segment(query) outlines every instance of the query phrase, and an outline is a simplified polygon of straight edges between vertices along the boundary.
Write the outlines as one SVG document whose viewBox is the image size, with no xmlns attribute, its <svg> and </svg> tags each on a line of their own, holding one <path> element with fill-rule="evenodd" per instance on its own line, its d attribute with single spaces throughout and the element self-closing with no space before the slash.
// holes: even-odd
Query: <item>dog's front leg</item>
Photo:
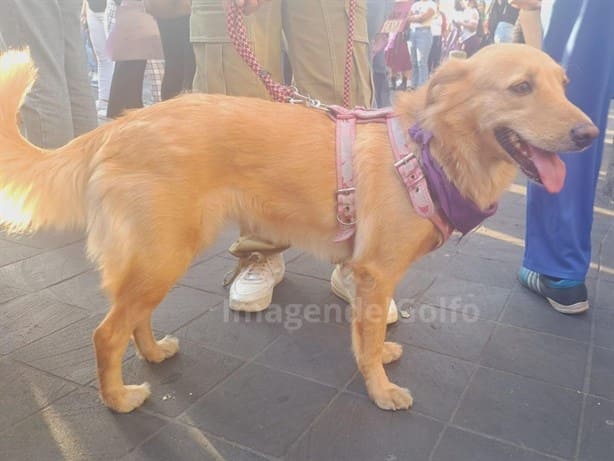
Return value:
<svg viewBox="0 0 614 461">
<path fill-rule="evenodd" d="M 388 306 L 393 292 L 393 288 L 384 283 L 366 269 L 354 268 L 354 274 L 356 285 L 356 296 L 353 303 L 352 330 L 352 344 L 358 367 L 364 378 L 369 395 L 379 408 L 390 410 L 409 409 L 412 405 L 413 399 L 408 389 L 402 388 L 389 381 L 383 366 L 385 362 L 390 361 L 388 357 L 389 353 L 384 343 L 386 331 L 386 318 Z"/>
</svg>

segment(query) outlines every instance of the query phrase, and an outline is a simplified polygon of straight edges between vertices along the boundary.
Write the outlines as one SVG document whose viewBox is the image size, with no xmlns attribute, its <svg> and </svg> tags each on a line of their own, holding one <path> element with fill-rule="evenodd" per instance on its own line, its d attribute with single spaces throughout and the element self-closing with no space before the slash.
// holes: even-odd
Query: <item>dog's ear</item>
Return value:
<svg viewBox="0 0 614 461">
<path fill-rule="evenodd" d="M 469 73 L 470 67 L 465 59 L 451 58 L 440 67 L 431 78 L 428 85 L 426 101 L 427 106 L 437 102 L 441 98 L 449 95 L 451 84 L 463 80 L 467 81 L 466 79 Z M 467 90 L 464 84 L 456 86 L 461 90 Z"/>
</svg>

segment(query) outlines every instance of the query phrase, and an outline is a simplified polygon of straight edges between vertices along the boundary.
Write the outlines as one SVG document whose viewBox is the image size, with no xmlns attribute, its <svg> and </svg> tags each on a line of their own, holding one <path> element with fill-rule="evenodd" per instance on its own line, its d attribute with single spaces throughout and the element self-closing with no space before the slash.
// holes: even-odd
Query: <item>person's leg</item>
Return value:
<svg viewBox="0 0 614 461">
<path fill-rule="evenodd" d="M 244 62 L 235 50 L 228 35 L 222 0 L 193 0 L 190 22 L 190 39 L 194 48 L 196 67 L 193 84 L 194 91 L 266 98 L 270 98 L 262 82 Z M 229 296 L 229 307 L 236 310 L 253 312 L 266 309 L 270 303 L 274 286 L 282 280 L 286 268 L 281 252 L 288 247 L 281 247 L 249 233 L 246 229 L 241 229 L 241 236 L 229 249 L 230 253 L 239 258 L 239 263 L 233 275 Z M 248 39 L 260 64 L 269 72 L 275 81 L 282 81 L 281 56 L 281 0 L 275 0 L 265 4 L 254 14 L 245 17 Z"/>
<path fill-rule="evenodd" d="M 415 31 L 415 39 L 417 51 L 417 56 L 418 66 L 416 70 L 418 75 L 417 81 L 419 86 L 423 85 L 427 80 L 429 75 L 428 64 L 428 59 L 432 44 L 432 34 L 430 28 L 420 28 Z"/>
<path fill-rule="evenodd" d="M 223 0 L 193 0 L 192 5 L 192 14 L 190 20 L 190 39 L 192 43 L 196 60 L 196 71 L 194 77 L 193 89 L 200 92 L 270 98 L 262 82 L 243 61 L 233 47 L 227 32 Z M 255 13 L 245 17 L 249 41 L 259 62 L 272 76 L 274 80 L 281 81 L 281 0 L 273 0 L 266 3 Z"/>
<path fill-rule="evenodd" d="M 284 32 L 288 42 L 288 51 L 296 85 L 300 91 L 328 104 L 343 104 L 344 75 L 349 15 L 349 0 L 315 0 L 307 2 L 303 0 L 284 0 L 282 10 Z M 358 0 L 354 20 L 353 61 L 351 79 L 351 107 L 356 105 L 370 107 L 373 100 L 373 93 L 369 54 L 369 46 L 367 30 L 366 0 Z"/>
<path fill-rule="evenodd" d="M 38 78 L 26 98 L 20 112 L 25 136 L 33 143 L 41 147 L 52 148 L 60 147 L 72 139 L 74 135 L 72 115 L 64 64 L 64 38 L 62 26 L 62 14 L 57 0 L 49 0 L 42 3 L 36 0 L 8 0 L 3 3 L 0 19 L 0 33 L 3 45 L 7 48 L 17 48 L 28 46 L 33 60 L 38 70 Z"/>
<path fill-rule="evenodd" d="M 143 59 L 138 61 L 119 61 L 115 63 L 108 106 L 107 117 L 112 118 L 118 117 L 124 110 L 134 108 L 139 108 L 143 107 L 142 93 L 143 91 L 143 80 L 146 64 Z"/>
<path fill-rule="evenodd" d="M 159 103 L 162 99 L 162 85 L 165 69 L 164 60 L 160 59 L 152 59 L 147 61 L 144 74 L 144 84 L 143 102 L 145 106 Z"/>
<path fill-rule="evenodd" d="M 74 137 L 94 129 L 97 125 L 97 118 L 94 93 L 87 72 L 87 59 L 84 44 L 81 38 L 80 14 L 83 0 L 58 0 L 62 17 L 62 28 L 64 35 L 64 66 L 70 101 Z"/>
<path fill-rule="evenodd" d="M 428 65 L 429 73 L 432 73 L 439 65 L 441 60 L 442 40 L 442 36 L 433 36 L 433 40 L 431 50 L 429 56 L 429 61 Z"/>
<path fill-rule="evenodd" d="M 164 19 L 159 17 L 157 20 L 164 52 L 165 63 L 164 64 L 164 76 L 161 89 L 161 96 L 162 100 L 167 100 L 179 94 L 183 90 L 184 78 L 185 60 L 184 51 L 183 38 L 185 22 L 186 17 Z"/>
<path fill-rule="evenodd" d="M 418 41 L 416 31 L 410 31 L 410 39 L 407 43 L 410 51 L 411 63 L 412 70 L 411 77 L 411 85 L 412 89 L 418 88 L 419 84 L 419 64 L 417 43 Z"/>
<path fill-rule="evenodd" d="M 565 66 L 569 77 L 568 97 L 586 113 L 601 130 L 601 136 L 583 153 L 562 155 L 567 173 L 564 187 L 559 194 L 551 195 L 538 185 L 528 184 L 527 197 L 526 248 L 520 277 L 522 283 L 537 291 L 551 290 L 549 298 L 557 303 L 552 305 L 559 310 L 565 311 L 566 305 L 579 311 L 587 309 L 586 289 L 580 291 L 589 268 L 591 256 L 591 234 L 594 199 L 602 153 L 609 103 L 612 96 L 611 80 L 614 72 L 614 42 L 608 40 L 609 28 L 614 18 L 614 3 L 602 9 L 598 1 L 587 2 L 581 15 L 579 10 L 580 5 L 568 1 L 557 3 L 544 42 L 544 50 Z M 571 299 L 556 299 L 557 287 L 559 295 L 570 293 Z M 599 51 L 595 52 L 595 43 L 599 43 Z"/>
<path fill-rule="evenodd" d="M 87 10 L 87 20 L 90 37 L 97 61 L 98 85 L 98 94 L 97 109 L 106 112 L 109 97 L 114 65 L 113 61 L 109 58 L 106 52 L 107 30 L 105 22 L 105 7 L 100 11 L 95 11 L 91 9 L 92 2 Z"/>
</svg>

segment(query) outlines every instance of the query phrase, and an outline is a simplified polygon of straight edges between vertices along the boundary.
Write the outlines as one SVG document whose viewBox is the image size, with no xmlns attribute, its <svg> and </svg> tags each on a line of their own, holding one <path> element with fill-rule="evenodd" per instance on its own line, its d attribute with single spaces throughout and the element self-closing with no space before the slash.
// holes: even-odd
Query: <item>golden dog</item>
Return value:
<svg viewBox="0 0 614 461">
<path fill-rule="evenodd" d="M 221 227 L 230 219 L 277 243 L 297 246 L 335 262 L 345 261 L 353 271 L 356 285 L 352 331 L 353 350 L 371 398 L 382 409 L 408 409 L 413 402 L 409 391 L 390 382 L 382 365 L 401 357 L 401 345 L 385 341 L 386 309 L 395 287 L 410 264 L 435 247 L 441 238 L 432 222 L 417 215 L 396 172 L 385 124 L 359 125 L 355 145 L 354 164 L 357 192 L 357 232 L 353 243 L 333 243 L 336 231 L 335 126 L 324 112 L 296 105 L 273 103 L 257 99 L 191 94 L 128 114 L 52 151 L 35 147 L 21 137 L 15 120 L 21 103 L 36 76 L 28 52 L 9 51 L 0 58 L 0 199 L 10 204 L 1 220 L 12 231 L 79 228 L 88 230 L 88 253 L 102 271 L 102 285 L 113 305 L 93 335 L 101 397 L 105 404 L 119 412 L 128 412 L 141 405 L 150 394 L 149 384 L 124 385 L 121 368 L 122 358 L 131 336 L 141 356 L 152 362 L 162 361 L 178 352 L 178 340 L 169 336 L 157 341 L 152 333 L 151 314 L 200 251 L 212 243 Z M 496 202 L 516 175 L 517 165 L 553 193 L 561 189 L 566 169 L 554 151 L 581 150 L 599 133 L 587 116 L 565 98 L 566 77 L 562 68 L 542 52 L 521 44 L 488 46 L 467 61 L 452 60 L 441 66 L 424 89 L 400 95 L 394 108 L 408 128 L 417 121 L 433 133 L 432 154 L 461 193 L 483 209 Z"/>
</svg>

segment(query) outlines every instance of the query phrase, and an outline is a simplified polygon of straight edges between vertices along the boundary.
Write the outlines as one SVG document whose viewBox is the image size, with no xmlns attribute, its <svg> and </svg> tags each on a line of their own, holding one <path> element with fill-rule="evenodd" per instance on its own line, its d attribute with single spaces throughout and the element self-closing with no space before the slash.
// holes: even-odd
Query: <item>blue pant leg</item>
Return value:
<svg viewBox="0 0 614 461">
<path fill-rule="evenodd" d="M 559 0 L 555 3 L 551 23 L 544 41 L 544 50 L 564 65 L 571 80 L 568 90 L 569 99 L 580 107 L 600 127 L 601 135 L 586 152 L 578 154 L 561 154 L 568 171 L 563 191 L 556 195 L 549 194 L 540 186 L 529 184 L 527 198 L 526 244 L 524 262 L 525 267 L 550 276 L 583 281 L 589 268 L 591 256 L 591 234 L 593 206 L 602 152 L 609 105 L 612 94 L 611 82 L 614 63 L 614 38 L 611 27 L 614 22 L 614 3 L 597 0 Z"/>
</svg>

